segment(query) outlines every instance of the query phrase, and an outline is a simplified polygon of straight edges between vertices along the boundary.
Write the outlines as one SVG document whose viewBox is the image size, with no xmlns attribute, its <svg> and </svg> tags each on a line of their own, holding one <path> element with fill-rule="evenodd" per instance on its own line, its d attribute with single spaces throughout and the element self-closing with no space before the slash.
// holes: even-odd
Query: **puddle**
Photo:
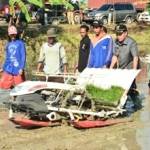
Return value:
<svg viewBox="0 0 150 150">
<path fill-rule="evenodd" d="M 141 90 L 142 89 L 146 97 L 143 102 L 143 108 L 140 113 L 139 120 L 141 123 L 141 127 L 136 130 L 136 138 L 137 142 L 141 148 L 141 150 L 149 150 L 150 144 L 150 95 L 149 97 L 148 93 L 146 89 L 148 89 L 147 86 L 147 84 L 144 85 L 143 83 Z"/>
</svg>

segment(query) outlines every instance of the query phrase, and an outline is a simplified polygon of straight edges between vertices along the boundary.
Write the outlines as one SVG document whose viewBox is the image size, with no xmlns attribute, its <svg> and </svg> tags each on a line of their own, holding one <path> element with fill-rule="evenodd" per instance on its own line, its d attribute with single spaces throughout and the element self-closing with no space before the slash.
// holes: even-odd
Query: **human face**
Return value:
<svg viewBox="0 0 150 150">
<path fill-rule="evenodd" d="M 83 39 L 87 34 L 88 33 L 85 28 L 80 28 L 80 34 Z"/>
<path fill-rule="evenodd" d="M 48 37 L 48 42 L 49 44 L 53 44 L 55 40 L 55 38 L 53 37 Z"/>
<path fill-rule="evenodd" d="M 120 42 L 123 42 L 127 36 L 127 32 L 124 32 L 120 34 L 115 35 L 117 36 L 117 40 Z"/>
<path fill-rule="evenodd" d="M 93 29 L 93 30 L 97 37 L 101 32 L 101 27 L 94 26 Z"/>
</svg>

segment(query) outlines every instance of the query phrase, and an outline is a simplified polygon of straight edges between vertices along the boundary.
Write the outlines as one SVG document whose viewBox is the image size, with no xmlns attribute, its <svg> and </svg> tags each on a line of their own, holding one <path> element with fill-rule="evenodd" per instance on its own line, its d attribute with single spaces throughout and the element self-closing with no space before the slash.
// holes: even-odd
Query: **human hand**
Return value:
<svg viewBox="0 0 150 150">
<path fill-rule="evenodd" d="M 19 75 L 22 75 L 23 74 L 23 70 L 21 68 L 19 71 Z"/>
<path fill-rule="evenodd" d="M 107 68 L 107 66 L 105 65 L 101 68 Z"/>
</svg>

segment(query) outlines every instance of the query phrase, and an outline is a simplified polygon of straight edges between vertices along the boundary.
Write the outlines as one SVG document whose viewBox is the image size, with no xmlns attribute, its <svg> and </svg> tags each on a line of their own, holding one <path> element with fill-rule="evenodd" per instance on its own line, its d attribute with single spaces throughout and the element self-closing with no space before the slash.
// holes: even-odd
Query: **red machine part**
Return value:
<svg viewBox="0 0 150 150">
<path fill-rule="evenodd" d="M 98 127 L 102 127 L 109 126 L 121 123 L 123 123 L 128 122 L 133 120 L 129 119 L 109 119 L 107 120 L 98 120 L 94 121 L 90 120 L 80 121 L 74 121 L 70 123 L 76 128 L 81 129 L 95 128 Z"/>
<path fill-rule="evenodd" d="M 49 127 L 50 126 L 51 127 L 61 125 L 60 122 L 55 122 L 47 121 L 49 122 L 43 121 L 37 121 L 24 118 L 12 118 L 8 120 L 10 120 L 10 121 L 17 125 L 21 125 L 20 126 L 25 128 L 38 127 Z"/>
<path fill-rule="evenodd" d="M 71 121 L 71 123 L 75 128 L 82 129 L 94 128 L 101 127 L 109 126 L 121 123 L 123 123 L 128 122 L 133 120 L 129 119 L 109 119 L 107 120 L 96 120 L 92 121 L 94 120 L 77 121 Z M 12 122 L 17 125 L 19 125 L 24 128 L 41 127 L 52 127 L 61 125 L 61 123 L 60 122 L 56 122 L 48 121 L 49 122 L 43 121 L 37 121 L 24 118 L 10 118 L 12 119 L 8 119 Z"/>
</svg>

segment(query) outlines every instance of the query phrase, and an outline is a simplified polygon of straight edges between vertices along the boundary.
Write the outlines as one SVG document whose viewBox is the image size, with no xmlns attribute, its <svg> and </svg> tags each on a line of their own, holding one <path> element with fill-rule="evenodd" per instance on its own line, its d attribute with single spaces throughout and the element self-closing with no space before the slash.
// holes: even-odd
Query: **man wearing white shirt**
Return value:
<svg viewBox="0 0 150 150">
<path fill-rule="evenodd" d="M 41 71 L 41 68 L 43 64 L 44 66 L 43 70 L 45 74 L 53 74 L 66 73 L 67 71 L 67 62 L 65 50 L 61 43 L 56 40 L 56 38 L 57 36 L 54 28 L 52 28 L 47 31 L 47 33 L 48 41 L 42 45 L 40 52 L 40 54 L 38 62 L 37 71 Z"/>
</svg>

